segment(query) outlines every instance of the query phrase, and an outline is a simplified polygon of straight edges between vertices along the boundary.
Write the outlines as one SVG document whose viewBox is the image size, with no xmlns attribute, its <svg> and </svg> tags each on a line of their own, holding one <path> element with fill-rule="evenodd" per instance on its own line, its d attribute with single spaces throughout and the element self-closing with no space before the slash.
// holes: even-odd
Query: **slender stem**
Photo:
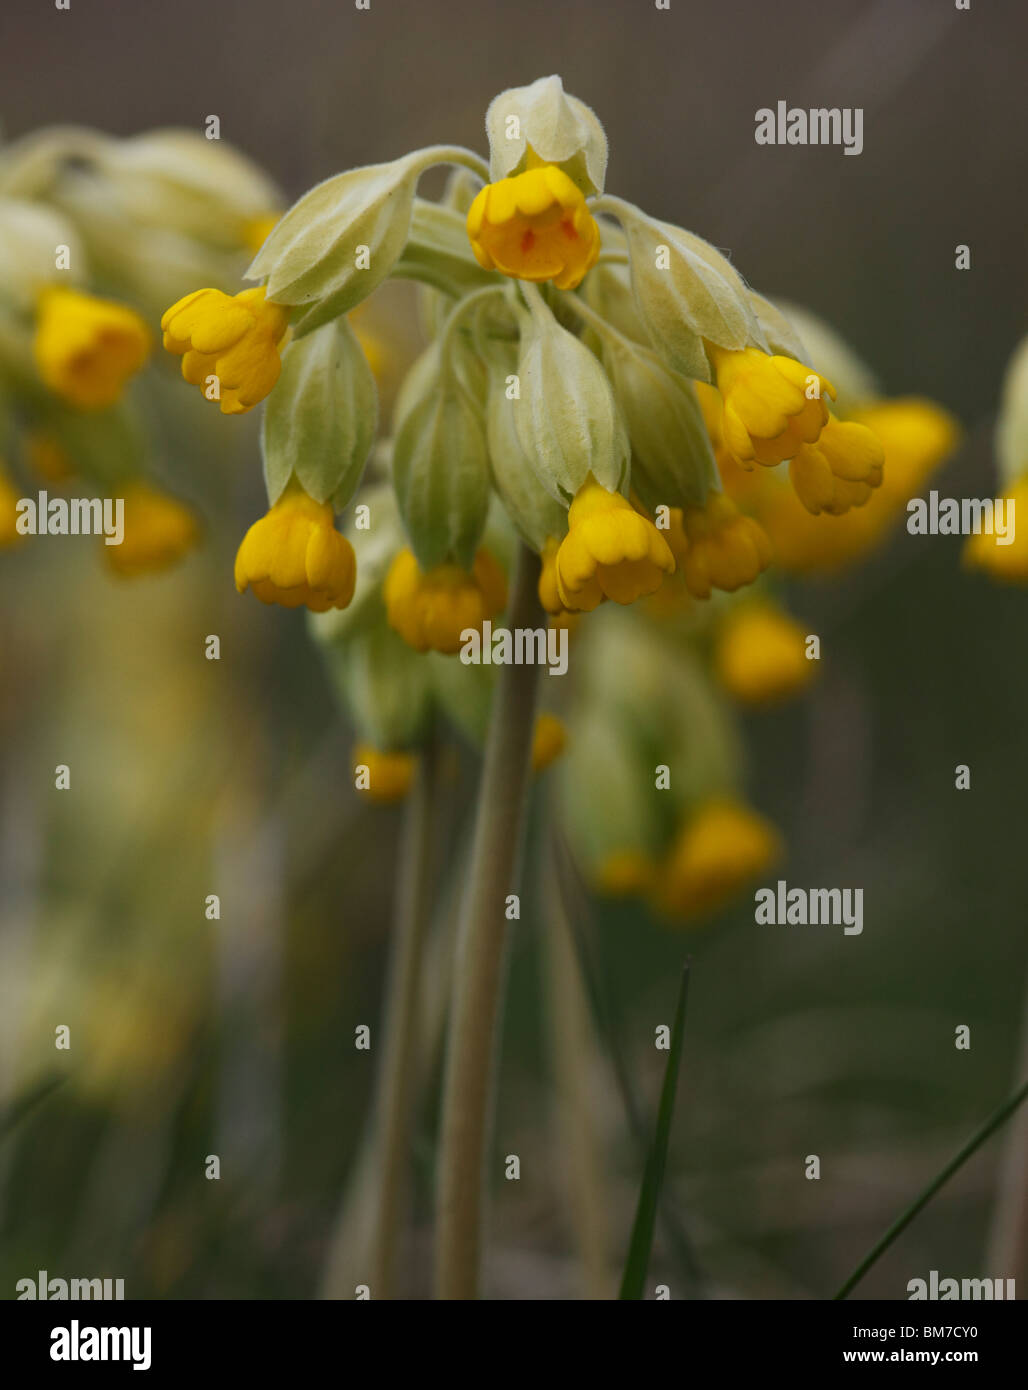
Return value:
<svg viewBox="0 0 1028 1390">
<path fill-rule="evenodd" d="M 368 1283 L 373 1297 L 380 1299 L 394 1298 L 396 1254 L 406 1203 L 415 1071 L 415 1050 L 419 1029 L 422 964 L 426 931 L 430 915 L 433 850 L 433 828 L 438 811 L 438 746 L 433 732 L 422 749 L 416 782 L 406 812 L 394 932 L 384 1015 L 384 1053 L 378 1081 L 375 1151 L 379 1171 Z"/>
<path fill-rule="evenodd" d="M 503 976 L 507 897 L 514 889 L 527 798 L 538 667 L 512 664 L 501 667 L 483 763 L 470 868 L 463 902 L 449 1031 L 443 1104 L 437 1210 L 436 1293 L 442 1299 L 473 1299 L 478 1291 L 485 1169 Z M 543 618 L 537 595 L 539 559 L 522 545 L 519 552 L 508 622 L 515 628 L 541 627 Z"/>
<path fill-rule="evenodd" d="M 1028 1095 L 1028 1080 L 1017 1092 L 1000 1106 L 880 1239 L 835 1295 L 835 1300 L 844 1300 L 874 1264 L 948 1180 L 963 1164 L 1016 1110 Z"/>
<path fill-rule="evenodd" d="M 1005 1138 L 996 1195 L 987 1242 L 985 1268 L 1022 1281 L 1028 1274 L 1028 1111 L 1024 1111 L 1013 1121 Z M 1022 1018 L 1018 1074 L 1028 1074 L 1028 995 L 1026 995 Z"/>
</svg>

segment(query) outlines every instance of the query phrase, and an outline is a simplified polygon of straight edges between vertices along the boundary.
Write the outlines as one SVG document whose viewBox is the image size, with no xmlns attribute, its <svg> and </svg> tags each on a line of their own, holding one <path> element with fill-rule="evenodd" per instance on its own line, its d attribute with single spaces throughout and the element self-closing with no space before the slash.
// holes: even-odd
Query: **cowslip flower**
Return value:
<svg viewBox="0 0 1028 1390">
<path fill-rule="evenodd" d="M 968 537 L 962 551 L 962 562 L 966 568 L 982 570 L 995 580 L 1012 584 L 1021 585 L 1028 583 L 1028 525 L 1016 523 L 1018 515 L 1028 520 L 1028 474 L 1015 481 L 1003 494 L 1006 504 L 1006 516 L 1013 516 L 1013 539 L 1007 544 L 1000 544 L 996 535 L 984 532 Z"/>
<path fill-rule="evenodd" d="M 610 492 L 590 477 L 577 493 L 568 512 L 569 529 L 556 554 L 554 562 L 558 596 L 563 607 L 573 610 L 592 611 L 606 598 L 625 605 L 654 592 L 675 568 L 675 560 L 666 540 L 649 519 L 639 514 L 621 494 Z"/>
<path fill-rule="evenodd" d="M 725 447 L 740 464 L 775 466 L 794 456 L 801 445 L 815 443 L 829 417 L 825 395 L 835 399 L 835 387 L 824 377 L 794 359 L 780 355 L 770 355 L 752 347 L 733 352 L 708 343 L 708 353 L 713 364 L 717 388 L 724 407 L 719 429 Z"/>
<path fill-rule="evenodd" d="M 238 550 L 235 563 L 235 585 L 241 594 L 249 587 L 262 602 L 294 609 L 302 605 L 315 612 L 346 608 L 353 596 L 356 578 L 356 561 L 352 545 L 334 527 L 332 506 L 328 503 L 318 503 L 295 484 L 248 530 Z"/>
<path fill-rule="evenodd" d="M 803 444 L 789 464 L 790 481 L 802 503 L 814 515 L 824 512 L 837 516 L 867 503 L 874 489 L 882 485 L 884 450 L 876 435 L 865 425 L 852 421 L 841 421 L 830 416 L 816 444 Z"/>
<path fill-rule="evenodd" d="M 455 563 L 444 563 L 422 571 L 411 549 L 405 548 L 395 555 L 385 580 L 383 594 L 389 625 L 415 650 L 423 652 L 431 650 L 452 655 L 459 651 L 462 642 L 461 633 L 468 629 L 481 630 L 485 621 L 501 614 L 506 604 L 506 581 L 502 568 L 488 550 L 479 548 L 470 571 Z"/>
<path fill-rule="evenodd" d="M 729 611 L 718 630 L 713 659 L 714 670 L 721 685 L 737 700 L 751 706 L 771 704 L 788 698 L 802 690 L 816 675 L 817 663 L 807 659 L 804 629 L 793 618 L 770 602 L 748 600 Z"/>
<path fill-rule="evenodd" d="M 14 546 L 25 538 L 17 531 L 17 504 L 20 496 L 4 470 L 0 466 L 0 547 Z"/>
<path fill-rule="evenodd" d="M 196 544 L 199 534 L 198 521 L 193 511 L 177 499 L 141 481 L 124 488 L 124 532 L 121 544 L 116 546 L 102 545 L 103 555 L 109 567 L 117 574 L 127 577 L 165 568 L 173 564 Z"/>
<path fill-rule="evenodd" d="M 567 174 L 554 165 L 543 165 L 484 186 L 477 194 L 467 214 L 467 232 L 475 256 L 482 267 L 531 282 L 553 281 L 558 289 L 576 288 L 600 255 L 600 230 L 587 206 L 584 195 Z"/>
<path fill-rule="evenodd" d="M 723 493 L 711 492 L 703 506 L 671 509 L 668 542 L 682 573 L 689 592 L 696 598 L 708 599 L 713 588 L 732 592 L 755 581 L 771 562 L 772 548 L 768 536 L 757 521 L 741 513 L 732 500 Z"/>
<path fill-rule="evenodd" d="M 537 716 L 534 727 L 531 760 L 532 769 L 537 773 L 544 771 L 563 753 L 567 739 L 567 731 L 563 722 L 555 716 L 545 711 Z"/>
<path fill-rule="evenodd" d="M 168 308 L 161 320 L 164 348 L 182 358 L 182 375 L 187 382 L 200 388 L 209 399 L 219 399 L 222 414 L 243 414 L 267 396 L 274 387 L 282 370 L 279 346 L 288 329 L 290 309 L 267 300 L 264 287 L 257 287 L 232 296 L 211 288 L 196 290 Z M 217 395 L 207 394 L 211 378 L 217 378 Z"/>
<path fill-rule="evenodd" d="M 750 808 L 731 797 L 716 797 L 704 803 L 683 825 L 658 873 L 654 894 L 655 905 L 665 914 L 686 919 L 710 916 L 726 905 L 747 883 L 760 876 L 781 854 L 781 841 L 773 826 Z"/>
<path fill-rule="evenodd" d="M 40 296 L 33 350 L 37 369 L 45 385 L 69 404 L 81 409 L 101 409 L 113 405 L 121 396 L 129 378 L 145 364 L 151 349 L 151 335 L 142 317 L 130 307 L 71 289 L 50 286 Z"/>
<path fill-rule="evenodd" d="M 354 766 L 364 766 L 368 769 L 367 784 L 364 790 L 369 799 L 380 804 L 392 804 L 403 800 L 410 791 L 418 759 L 413 753 L 398 750 L 378 749 L 367 743 L 357 743 L 353 750 Z"/>
</svg>

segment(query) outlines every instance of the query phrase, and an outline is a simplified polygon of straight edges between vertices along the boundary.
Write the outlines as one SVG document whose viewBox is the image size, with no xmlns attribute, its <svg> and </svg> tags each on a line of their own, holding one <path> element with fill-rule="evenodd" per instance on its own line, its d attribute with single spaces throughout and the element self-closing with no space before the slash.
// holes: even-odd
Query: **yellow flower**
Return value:
<svg viewBox="0 0 1028 1390">
<path fill-rule="evenodd" d="M 174 563 L 196 544 L 199 533 L 197 518 L 190 508 L 175 498 L 139 481 L 124 489 L 124 533 L 122 543 L 116 546 L 101 546 L 109 568 L 125 577 L 162 569 Z"/>
<path fill-rule="evenodd" d="M 192 292 L 169 308 L 162 317 L 163 343 L 168 351 L 182 356 L 182 376 L 206 394 L 208 378 L 217 377 L 221 413 L 234 414 L 246 412 L 268 395 L 277 382 L 281 368 L 279 346 L 288 328 L 289 309 L 267 300 L 264 286 L 230 296 L 210 287 Z"/>
<path fill-rule="evenodd" d="M 829 418 L 816 445 L 801 445 L 789 466 L 792 485 L 804 506 L 814 515 L 824 512 L 839 517 L 853 507 L 863 507 L 881 484 L 883 475 L 884 449 L 875 434 L 863 424 Z"/>
<path fill-rule="evenodd" d="M 709 598 L 713 587 L 731 592 L 754 581 L 766 569 L 772 558 L 771 543 L 761 526 L 753 518 L 742 515 L 729 497 L 722 493 L 710 492 L 704 505 L 671 510 L 671 525 L 668 531 L 668 541 L 682 571 L 688 591 L 696 598 Z"/>
<path fill-rule="evenodd" d="M 743 703 L 757 705 L 772 703 L 789 697 L 801 690 L 811 681 L 816 671 L 816 663 L 806 658 L 804 630 L 794 619 L 771 603 L 746 601 L 731 610 L 721 625 L 714 653 L 714 668 L 720 682 L 728 692 Z"/>
<path fill-rule="evenodd" d="M 345 608 L 353 598 L 356 576 L 356 564 L 353 547 L 334 527 L 332 505 L 318 502 L 294 485 L 248 530 L 238 550 L 235 563 L 235 586 L 241 594 L 249 586 L 262 602 L 292 608 L 303 605 L 315 612 Z"/>
<path fill-rule="evenodd" d="M 963 548 L 962 561 L 967 568 L 984 570 L 994 580 L 1019 585 L 1028 583 L 1028 474 L 1018 479 L 1003 494 L 1007 502 L 1006 515 L 1013 517 L 1013 540 L 1008 544 L 998 544 L 996 535 L 983 533 L 969 536 Z"/>
<path fill-rule="evenodd" d="M 496 269 L 506 275 L 534 282 L 552 280 L 559 289 L 575 289 L 598 258 L 600 247 L 600 230 L 587 206 L 582 192 L 562 170 L 554 165 L 544 165 L 485 186 L 476 196 L 467 214 L 467 231 L 476 260 L 486 269 Z"/>
<path fill-rule="evenodd" d="M 383 804 L 395 803 L 404 799 L 410 790 L 417 764 L 417 757 L 410 752 L 381 750 L 365 743 L 358 743 L 353 750 L 354 766 L 365 765 L 368 769 L 368 784 L 365 794 L 373 801 Z"/>
<path fill-rule="evenodd" d="M 711 915 L 724 906 L 751 881 L 763 873 L 781 854 L 781 841 L 773 826 L 747 806 L 729 797 L 707 801 L 682 826 L 658 875 L 654 901 L 660 910 L 672 916 L 689 919 Z"/>
<path fill-rule="evenodd" d="M 555 716 L 543 711 L 537 716 L 534 728 L 531 761 L 533 771 L 539 773 L 551 765 L 563 752 L 566 744 L 567 732 L 564 723 Z"/>
<path fill-rule="evenodd" d="M 16 530 L 18 493 L 4 471 L 0 467 L 0 547 L 9 547 L 21 543 L 25 538 Z"/>
<path fill-rule="evenodd" d="M 801 445 L 815 443 L 828 419 L 828 408 L 823 396 L 835 397 L 835 389 L 827 379 L 793 359 L 779 355 L 769 355 L 755 348 L 731 351 L 708 345 L 723 406 L 720 430 L 724 445 L 737 461 L 748 467 L 755 462 L 772 467 L 794 456 Z M 810 381 L 817 381 L 817 394 L 809 398 Z"/>
<path fill-rule="evenodd" d="M 569 530 L 556 553 L 555 564 L 558 597 L 565 608 L 592 612 L 605 597 L 626 605 L 654 592 L 675 568 L 675 560 L 666 540 L 649 519 L 639 514 L 621 494 L 608 492 L 590 476 L 579 490 L 568 512 Z"/>
<path fill-rule="evenodd" d="M 638 848 L 627 848 L 609 853 L 597 866 L 594 876 L 596 889 L 606 896 L 617 897 L 640 896 L 648 892 L 653 883 L 657 867 L 651 856 Z"/>
<path fill-rule="evenodd" d="M 48 388 L 78 409 L 100 409 L 113 405 L 121 396 L 128 379 L 144 365 L 151 348 L 151 335 L 141 316 L 127 306 L 66 288 L 48 287 L 40 297 L 33 351 L 40 377 Z"/>
<path fill-rule="evenodd" d="M 918 495 L 934 469 L 953 451 L 961 432 L 957 420 L 939 405 L 921 398 L 894 398 L 873 402 L 851 412 L 850 419 L 869 428 L 881 442 L 884 453 L 883 481 L 865 505 L 840 516 L 812 516 L 789 486 L 771 472 L 745 472 L 733 462 L 721 469 L 726 489 L 738 503 L 758 518 L 772 540 L 777 566 L 792 573 L 831 572 L 856 561 L 879 542 L 913 495 Z"/>
<path fill-rule="evenodd" d="M 461 647 L 461 632 L 469 628 L 481 631 L 484 622 L 502 612 L 506 604 L 506 580 L 500 565 L 486 549 L 479 549 L 470 572 L 455 563 L 443 563 L 423 572 L 411 550 L 406 548 L 397 553 L 386 576 L 383 593 L 389 623 L 414 650 L 455 654 Z"/>
</svg>

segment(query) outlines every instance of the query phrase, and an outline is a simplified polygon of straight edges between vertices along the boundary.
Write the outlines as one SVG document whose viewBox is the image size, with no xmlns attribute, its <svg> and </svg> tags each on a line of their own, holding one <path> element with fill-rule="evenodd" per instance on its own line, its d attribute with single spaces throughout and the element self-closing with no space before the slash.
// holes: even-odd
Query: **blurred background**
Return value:
<svg viewBox="0 0 1028 1390">
<path fill-rule="evenodd" d="M 302 618 L 237 597 L 230 576 L 238 536 L 264 510 L 254 421 L 219 418 L 168 374 L 155 388 L 159 475 L 205 516 L 205 545 L 168 574 L 125 585 L 103 572 L 91 541 L 38 542 L 0 558 L 0 1093 L 7 1102 L 50 1076 L 67 1079 L 0 1143 L 0 1296 L 35 1274 L 124 1277 L 128 1297 L 315 1297 L 323 1287 L 341 1199 L 357 1168 L 377 1057 L 354 1049 L 354 1028 L 379 1021 L 402 810 L 365 808 L 352 788 L 350 741 Z M 933 484 L 949 496 L 995 494 L 990 432 L 1003 369 L 1025 327 L 1024 224 L 1028 191 L 1020 103 L 1027 13 L 1013 0 L 962 12 L 943 0 L 790 0 L 780 3 L 529 0 L 374 0 L 367 13 L 339 0 L 178 0 L 176 6 L 73 0 L 71 9 L 7 0 L 0 15 L 0 114 L 6 139 L 52 124 L 83 123 L 120 136 L 167 125 L 201 129 L 208 115 L 293 198 L 329 174 L 440 141 L 484 148 L 483 112 L 496 91 L 554 72 L 601 116 L 610 142 L 609 189 L 725 248 L 753 286 L 820 312 L 874 365 L 888 393 L 932 396 L 961 418 L 967 439 Z M 636 906 L 589 904 L 588 939 L 636 1104 L 648 1114 L 663 1076 L 652 1030 L 671 1019 L 682 960 L 693 955 L 686 1047 L 669 1176 L 670 1219 L 660 1224 L 652 1274 L 679 1293 L 738 1298 L 823 1298 L 1018 1079 L 1026 969 L 1023 789 L 1027 782 L 1025 595 L 960 571 L 958 538 L 902 535 L 839 579 L 792 585 L 789 606 L 823 640 L 824 676 L 800 703 L 745 720 L 750 799 L 784 830 L 789 884 L 864 886 L 864 933 L 755 928 L 750 895 L 703 930 L 674 933 Z M 512 946 L 494 1152 L 521 1155 L 521 1182 L 495 1182 L 486 1280 L 494 1298 L 570 1298 L 584 1292 L 574 1246 L 566 1131 L 548 1041 L 545 894 L 529 888 Z M 911 1277 L 1012 1275 L 990 1265 L 1011 1215 L 998 1195 L 1002 1139 L 966 1166 L 859 1288 L 857 1297 L 904 1298 Z M 604 1048 L 593 1059 L 589 1100 L 604 1155 L 603 1246 L 613 1281 L 626 1249 L 642 1165 Z M 754 111 L 777 103 L 864 108 L 864 152 L 755 145 Z M 403 1286 L 427 1292 L 439 1058 L 426 1046 Z M 453 806 L 467 802 L 475 766 L 465 749 L 453 764 Z M 403 345 L 412 345 L 411 310 L 401 291 L 385 311 Z M 443 855 L 452 872 L 462 821 L 455 811 Z M 537 814 L 525 863 L 544 859 Z M 72 767 L 71 792 L 53 790 L 56 764 Z M 221 662 L 203 659 L 208 633 L 221 636 Z M 971 246 L 972 270 L 953 269 L 957 244 Z M 221 1181 L 203 1179 L 206 1155 L 221 1156 Z M 56 1025 L 71 1027 L 71 1051 L 54 1051 Z M 804 1180 L 806 1155 L 821 1156 L 821 1181 Z M 953 790 L 959 763 L 971 766 L 971 791 Z M 204 919 L 209 893 L 221 895 L 221 921 Z M 957 1025 L 971 1027 L 971 1050 L 954 1049 Z"/>
</svg>

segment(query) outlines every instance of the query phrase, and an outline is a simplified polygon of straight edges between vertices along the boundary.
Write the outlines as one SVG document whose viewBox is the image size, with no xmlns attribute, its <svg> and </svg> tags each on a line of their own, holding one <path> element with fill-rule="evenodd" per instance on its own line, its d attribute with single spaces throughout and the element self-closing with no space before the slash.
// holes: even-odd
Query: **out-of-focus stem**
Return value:
<svg viewBox="0 0 1028 1390">
<path fill-rule="evenodd" d="M 503 665 L 497 685 L 481 777 L 470 869 L 463 902 L 450 1022 L 443 1106 L 437 1203 L 436 1294 L 441 1299 L 473 1299 L 478 1291 L 487 1138 L 489 1129 L 506 939 L 506 897 L 513 892 L 527 797 L 538 669 L 535 665 Z M 521 546 L 508 618 L 511 628 L 534 628 L 544 625 L 537 594 L 539 559 Z"/>
<path fill-rule="evenodd" d="M 436 815 L 438 750 L 434 732 L 422 749 L 416 781 L 408 804 L 400 862 L 400 878 L 383 1024 L 384 1050 L 376 1100 L 375 1143 L 378 1171 L 374 1225 L 368 1281 L 372 1298 L 394 1298 L 396 1253 L 407 1204 L 410 1141 L 416 1068 L 415 1050 L 419 1021 L 422 963 L 427 925 L 431 914 L 433 830 Z"/>
<path fill-rule="evenodd" d="M 1028 1280 L 1028 1108 L 1014 1117 L 1007 1135 L 1002 1157 L 996 1198 L 988 1237 L 985 1269 L 992 1277 Z M 1021 1037 L 1015 1081 L 1028 1077 L 1028 991 L 1026 993 L 1021 1026 Z"/>
</svg>

